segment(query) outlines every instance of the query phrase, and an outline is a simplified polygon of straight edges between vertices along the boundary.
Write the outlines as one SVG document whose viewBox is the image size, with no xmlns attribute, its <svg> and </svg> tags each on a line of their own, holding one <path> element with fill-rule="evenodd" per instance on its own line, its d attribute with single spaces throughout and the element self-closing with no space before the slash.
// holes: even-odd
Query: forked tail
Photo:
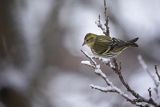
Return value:
<svg viewBox="0 0 160 107">
<path fill-rule="evenodd" d="M 132 47 L 138 47 L 138 44 L 135 42 L 140 38 L 136 37 L 138 38 L 135 38 L 131 40 L 127 41 L 127 45 L 131 46 Z"/>
</svg>

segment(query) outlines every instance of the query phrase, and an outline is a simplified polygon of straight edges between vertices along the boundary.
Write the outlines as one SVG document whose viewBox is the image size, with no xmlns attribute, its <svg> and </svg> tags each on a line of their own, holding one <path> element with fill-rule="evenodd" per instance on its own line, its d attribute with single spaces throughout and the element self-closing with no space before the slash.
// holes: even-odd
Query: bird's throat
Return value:
<svg viewBox="0 0 160 107">
<path fill-rule="evenodd" d="M 91 49 L 94 45 L 94 42 L 91 42 L 87 44 Z"/>
</svg>

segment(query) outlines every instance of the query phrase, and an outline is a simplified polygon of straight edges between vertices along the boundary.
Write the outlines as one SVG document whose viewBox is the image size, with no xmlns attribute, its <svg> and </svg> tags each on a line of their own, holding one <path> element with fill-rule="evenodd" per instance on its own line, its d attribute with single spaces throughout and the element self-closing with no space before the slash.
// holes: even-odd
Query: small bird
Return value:
<svg viewBox="0 0 160 107">
<path fill-rule="evenodd" d="M 135 38 L 133 39 L 128 41 L 124 41 L 116 38 L 111 38 L 110 36 L 102 35 L 97 35 L 92 33 L 88 33 L 88 35 L 87 33 L 84 39 L 84 43 L 81 45 L 84 46 L 85 44 L 89 47 L 90 47 L 91 50 L 93 54 L 103 57 L 107 58 L 111 58 L 116 56 L 120 54 L 123 51 L 129 47 L 137 47 L 139 46 L 135 43 L 138 39 L 139 38 Z"/>
</svg>

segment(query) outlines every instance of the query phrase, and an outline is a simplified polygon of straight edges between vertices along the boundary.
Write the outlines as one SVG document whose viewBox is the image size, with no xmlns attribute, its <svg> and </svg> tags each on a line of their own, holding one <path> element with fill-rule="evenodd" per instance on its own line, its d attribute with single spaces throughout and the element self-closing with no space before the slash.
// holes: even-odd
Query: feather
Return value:
<svg viewBox="0 0 160 107">
<path fill-rule="evenodd" d="M 110 50 L 111 46 L 113 42 L 111 37 L 107 36 L 104 36 L 98 35 L 96 38 L 95 42 L 92 48 L 93 51 L 94 49 L 94 53 L 98 54 L 102 54 L 107 51 Z"/>
</svg>

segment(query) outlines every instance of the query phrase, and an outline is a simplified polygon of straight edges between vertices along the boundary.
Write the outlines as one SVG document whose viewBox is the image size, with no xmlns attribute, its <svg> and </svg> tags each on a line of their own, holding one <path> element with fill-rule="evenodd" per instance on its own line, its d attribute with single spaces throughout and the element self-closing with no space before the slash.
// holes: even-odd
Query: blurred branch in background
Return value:
<svg viewBox="0 0 160 107">
<path fill-rule="evenodd" d="M 25 55 L 25 53 L 27 53 L 25 41 L 23 37 L 24 36 L 21 36 L 20 32 L 17 26 L 15 28 L 16 21 L 15 23 L 15 18 L 13 18 L 13 12 L 12 7 L 13 9 L 13 5 L 15 2 L 15 0 L 9 1 L 11 0 L 1 0 L 0 9 L 0 20 L 1 18 L 0 25 L 0 51 L 1 49 L 0 56 L 1 61 L 0 64 L 2 68 L 5 63 L 15 64 L 14 65 L 14 66 L 19 67 L 21 67 L 25 65 L 27 58 Z"/>
</svg>

